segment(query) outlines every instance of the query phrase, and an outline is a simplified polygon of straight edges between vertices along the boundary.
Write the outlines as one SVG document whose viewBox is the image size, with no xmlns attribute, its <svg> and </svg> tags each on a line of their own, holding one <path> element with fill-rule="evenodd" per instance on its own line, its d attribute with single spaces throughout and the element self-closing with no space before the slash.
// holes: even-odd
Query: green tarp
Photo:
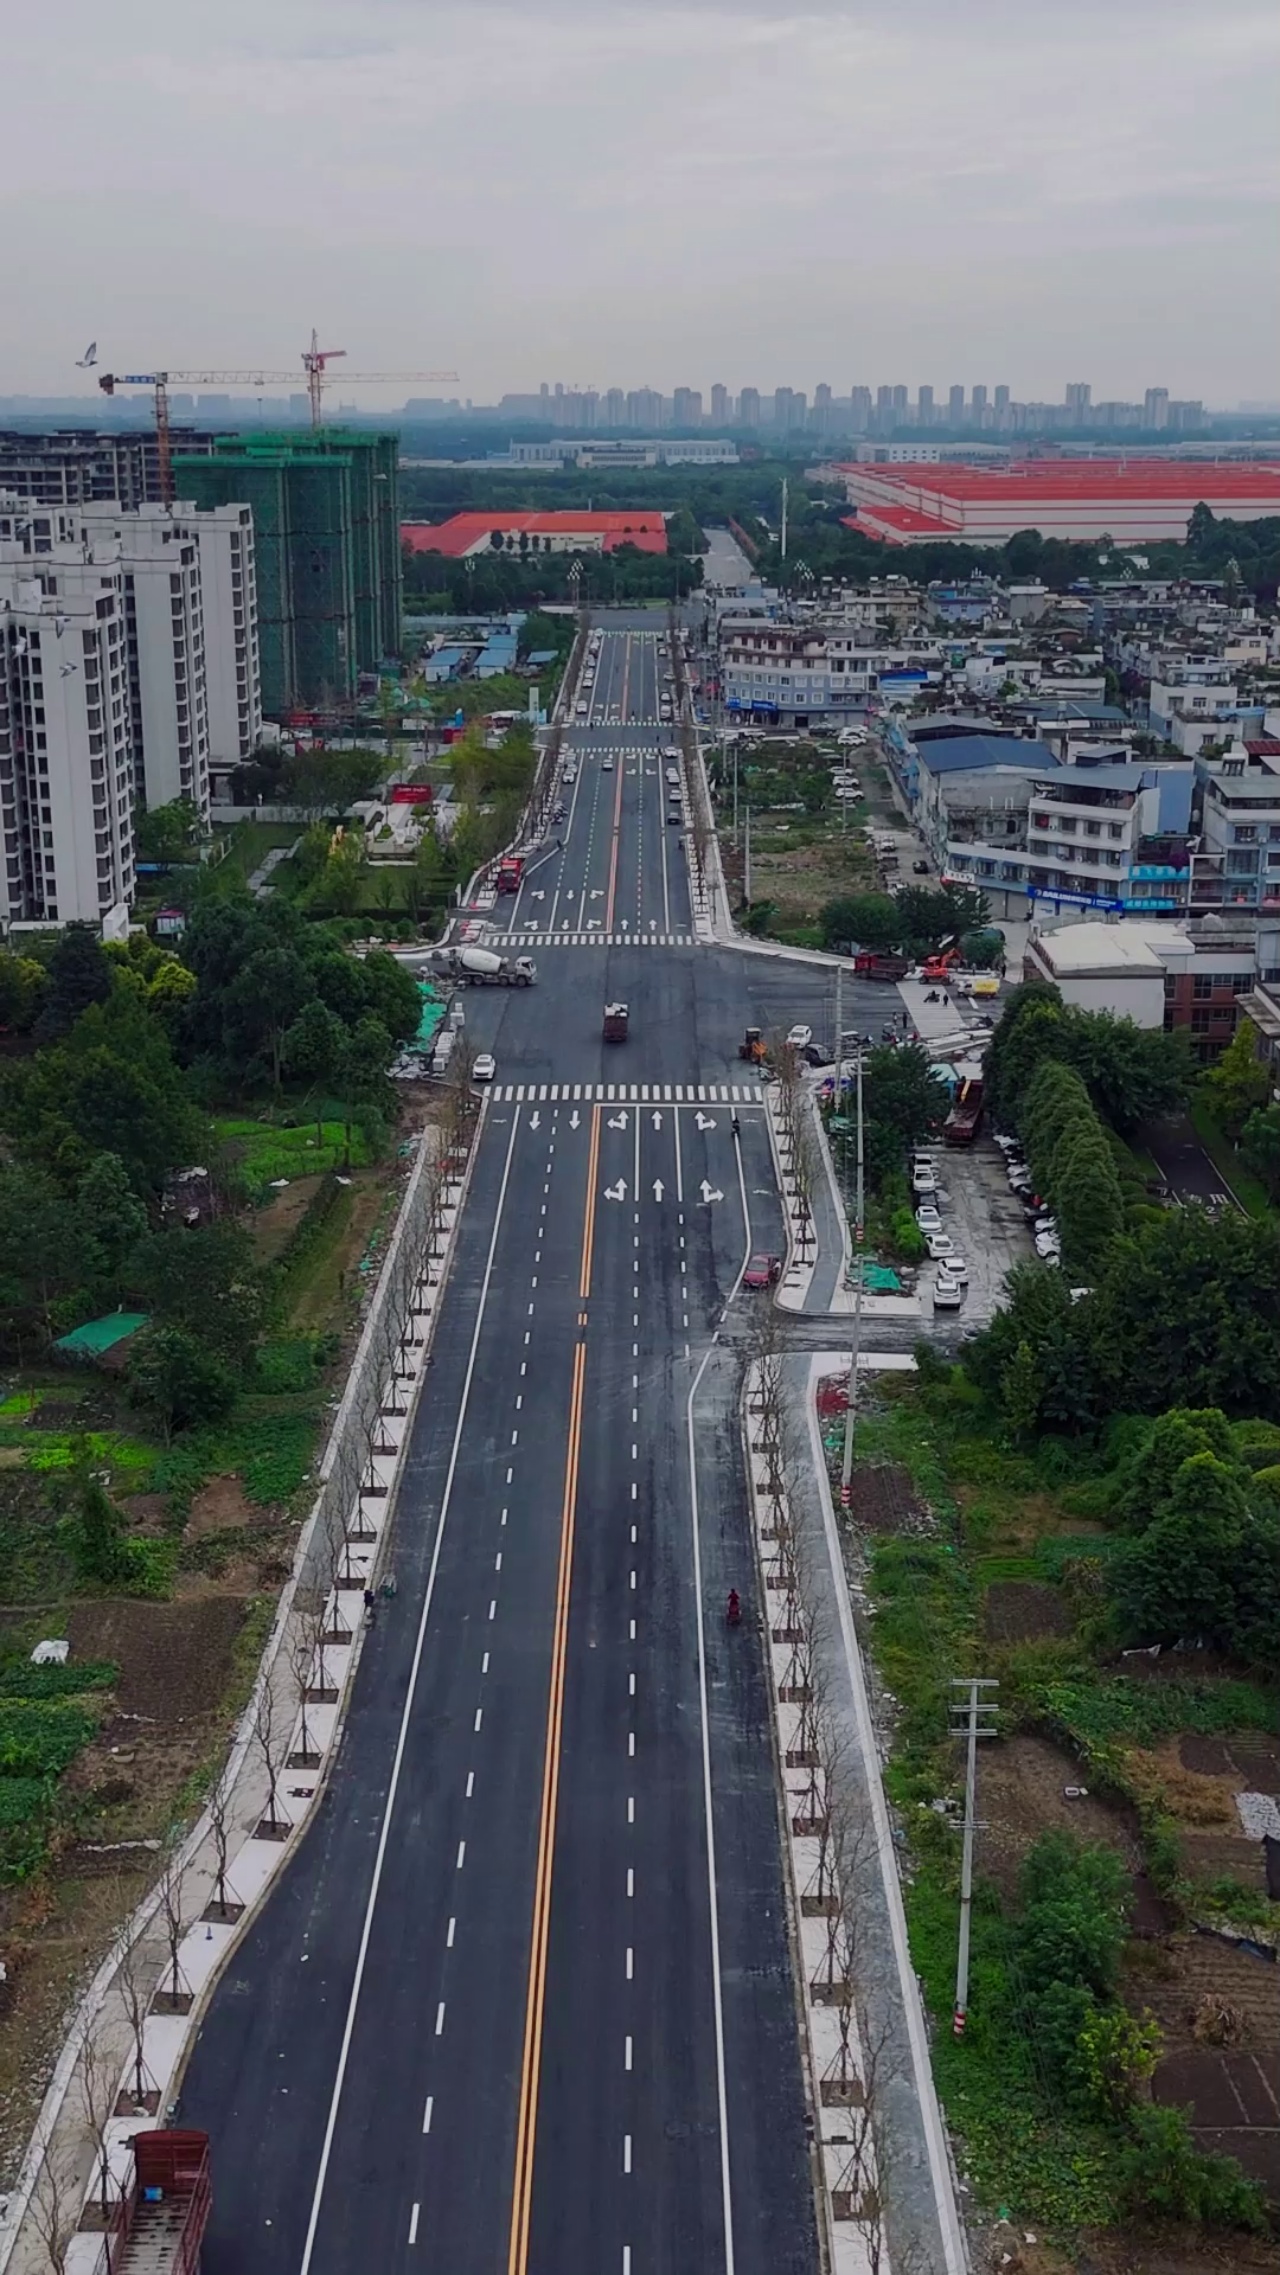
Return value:
<svg viewBox="0 0 1280 2275">
<path fill-rule="evenodd" d="M 98 1358 L 146 1324 L 149 1315 L 117 1311 L 83 1324 L 54 1343 L 53 1348 L 69 1357 Z"/>
</svg>

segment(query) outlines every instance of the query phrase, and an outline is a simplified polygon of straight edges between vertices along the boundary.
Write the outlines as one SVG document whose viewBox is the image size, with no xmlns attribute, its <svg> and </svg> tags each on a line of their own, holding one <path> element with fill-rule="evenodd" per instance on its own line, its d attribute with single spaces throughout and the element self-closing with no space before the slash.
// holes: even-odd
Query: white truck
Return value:
<svg viewBox="0 0 1280 2275">
<path fill-rule="evenodd" d="M 536 982 L 536 964 L 527 956 L 505 957 L 484 948 L 469 946 L 441 950 L 433 960 L 433 967 L 445 976 L 463 984 L 527 987 Z"/>
</svg>

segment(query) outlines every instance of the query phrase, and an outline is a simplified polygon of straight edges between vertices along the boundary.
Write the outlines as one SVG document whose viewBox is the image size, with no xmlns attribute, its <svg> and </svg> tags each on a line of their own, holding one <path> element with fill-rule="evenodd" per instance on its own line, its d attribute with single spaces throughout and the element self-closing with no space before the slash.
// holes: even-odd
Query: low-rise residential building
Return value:
<svg viewBox="0 0 1280 2275">
<path fill-rule="evenodd" d="M 1053 982 L 1066 1002 L 1088 1011 L 1105 1011 L 1132 1019 L 1140 1026 L 1188 1033 L 1194 1055 L 1203 1062 L 1217 1057 L 1228 1043 L 1256 984 L 1260 940 L 1252 929 L 1136 920 L 1115 922 L 1084 921 L 1035 932 L 1026 945 L 1023 977 Z"/>
<path fill-rule="evenodd" d="M 1236 742 L 1220 757 L 1198 759 L 1196 769 L 1199 791 L 1199 843 L 1191 866 L 1190 903 L 1196 909 L 1280 911 L 1280 740 L 1269 738 L 1250 743 Z"/>
</svg>

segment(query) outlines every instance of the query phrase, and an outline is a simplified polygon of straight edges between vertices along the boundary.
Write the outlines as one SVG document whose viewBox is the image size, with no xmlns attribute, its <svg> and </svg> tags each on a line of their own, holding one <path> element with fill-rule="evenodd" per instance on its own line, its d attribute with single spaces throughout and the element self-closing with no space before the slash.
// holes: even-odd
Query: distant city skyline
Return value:
<svg viewBox="0 0 1280 2275">
<path fill-rule="evenodd" d="M 457 368 L 459 396 L 485 401 L 556 371 L 606 387 L 615 375 L 647 375 L 666 392 L 690 379 L 845 390 L 858 373 L 1002 376 L 1022 400 L 1057 398 L 1063 375 L 1094 371 L 1097 392 L 1132 402 L 1155 377 L 1176 398 L 1222 403 L 1274 395 L 1280 363 L 1280 297 L 1274 292 L 1274 136 L 1280 21 L 1272 0 L 1221 0 L 1213 11 L 1154 0 L 1047 10 L 1008 0 L 924 0 L 906 16 L 814 0 L 798 11 L 777 0 L 551 0 L 534 12 L 504 0 L 379 0 L 356 16 L 337 0 L 226 0 L 216 11 L 69 0 L 56 21 L 19 9 L 6 26 L 6 168 L 23 220 L 0 239 L 0 392 L 65 393 L 90 338 L 115 369 L 292 367 L 313 323 L 363 371 Z"/>
</svg>

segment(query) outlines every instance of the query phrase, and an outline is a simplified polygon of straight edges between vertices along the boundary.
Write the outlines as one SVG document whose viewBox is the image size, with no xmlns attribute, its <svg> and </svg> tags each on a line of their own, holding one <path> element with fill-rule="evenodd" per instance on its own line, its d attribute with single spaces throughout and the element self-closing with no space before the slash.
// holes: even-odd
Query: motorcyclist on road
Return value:
<svg viewBox="0 0 1280 2275">
<path fill-rule="evenodd" d="M 740 1598 L 737 1589 L 730 1589 L 727 1605 L 727 1620 L 730 1625 L 739 1624 L 741 1612 Z"/>
</svg>

